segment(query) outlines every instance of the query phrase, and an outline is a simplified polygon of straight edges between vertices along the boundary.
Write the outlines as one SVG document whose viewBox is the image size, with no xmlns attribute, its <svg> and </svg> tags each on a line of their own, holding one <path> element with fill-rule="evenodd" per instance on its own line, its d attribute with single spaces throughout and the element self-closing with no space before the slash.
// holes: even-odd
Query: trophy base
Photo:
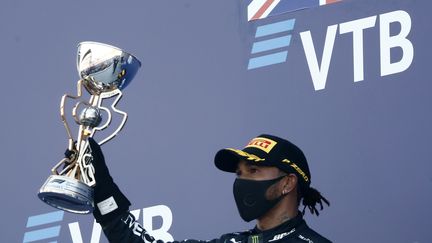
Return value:
<svg viewBox="0 0 432 243">
<path fill-rule="evenodd" d="M 80 181 L 70 177 L 58 175 L 51 175 L 44 184 L 39 191 L 38 196 L 42 201 L 58 209 L 73 213 L 80 214 L 87 214 L 93 212 L 94 207 L 93 198 L 93 188 Z"/>
</svg>

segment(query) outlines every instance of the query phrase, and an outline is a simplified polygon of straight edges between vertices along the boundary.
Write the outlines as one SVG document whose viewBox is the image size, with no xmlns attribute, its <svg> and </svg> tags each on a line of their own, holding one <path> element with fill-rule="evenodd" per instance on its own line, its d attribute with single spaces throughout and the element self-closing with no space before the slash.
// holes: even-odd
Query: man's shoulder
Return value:
<svg viewBox="0 0 432 243">
<path fill-rule="evenodd" d="M 247 231 L 243 231 L 228 233 L 224 234 L 219 238 L 225 242 L 232 243 L 238 243 L 243 241 L 244 243 L 244 239 L 248 237 L 251 233 L 250 230 L 245 230 Z"/>
</svg>

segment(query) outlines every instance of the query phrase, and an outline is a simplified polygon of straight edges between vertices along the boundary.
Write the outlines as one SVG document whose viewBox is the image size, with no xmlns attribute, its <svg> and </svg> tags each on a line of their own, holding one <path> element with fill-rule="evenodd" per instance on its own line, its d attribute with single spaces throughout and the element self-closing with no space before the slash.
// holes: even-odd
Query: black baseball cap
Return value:
<svg viewBox="0 0 432 243">
<path fill-rule="evenodd" d="M 223 171 L 234 173 L 240 160 L 243 160 L 250 164 L 261 166 L 274 166 L 287 173 L 294 173 L 297 175 L 299 182 L 308 187 L 310 186 L 311 176 L 306 158 L 301 149 L 289 141 L 272 135 L 263 134 L 252 139 L 242 150 L 230 148 L 223 149 L 217 152 L 215 156 L 215 164 L 217 168 Z"/>
</svg>

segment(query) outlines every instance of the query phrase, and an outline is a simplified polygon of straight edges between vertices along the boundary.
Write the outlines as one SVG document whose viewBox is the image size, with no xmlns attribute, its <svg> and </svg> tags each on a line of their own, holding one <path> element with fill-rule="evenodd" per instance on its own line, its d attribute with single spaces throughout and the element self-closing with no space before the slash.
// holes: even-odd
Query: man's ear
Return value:
<svg viewBox="0 0 432 243">
<path fill-rule="evenodd" d="M 283 183 L 282 194 L 285 195 L 294 190 L 298 187 L 297 186 L 298 179 L 296 175 L 292 173 L 289 174 L 285 176 L 282 181 Z"/>
</svg>

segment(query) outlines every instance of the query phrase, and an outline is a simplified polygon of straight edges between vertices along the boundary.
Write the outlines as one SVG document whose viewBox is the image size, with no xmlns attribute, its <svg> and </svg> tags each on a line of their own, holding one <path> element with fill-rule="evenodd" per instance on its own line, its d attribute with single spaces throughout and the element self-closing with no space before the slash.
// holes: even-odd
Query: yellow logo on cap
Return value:
<svg viewBox="0 0 432 243">
<path fill-rule="evenodd" d="M 256 162 L 264 161 L 265 160 L 253 154 L 248 153 L 241 150 L 239 150 L 231 148 L 227 148 L 227 150 L 231 150 L 231 151 L 235 152 L 241 156 L 245 157 L 248 160 L 252 160 Z"/>
<path fill-rule="evenodd" d="M 282 160 L 282 162 L 288 163 L 291 167 L 295 169 L 303 178 L 307 183 L 309 180 L 309 179 L 305 172 L 296 164 L 287 159 L 283 159 L 285 160 Z"/>
<path fill-rule="evenodd" d="M 252 147 L 257 148 L 264 151 L 264 152 L 269 153 L 273 147 L 278 143 L 270 139 L 261 137 L 258 137 L 251 140 L 246 147 Z"/>
</svg>

